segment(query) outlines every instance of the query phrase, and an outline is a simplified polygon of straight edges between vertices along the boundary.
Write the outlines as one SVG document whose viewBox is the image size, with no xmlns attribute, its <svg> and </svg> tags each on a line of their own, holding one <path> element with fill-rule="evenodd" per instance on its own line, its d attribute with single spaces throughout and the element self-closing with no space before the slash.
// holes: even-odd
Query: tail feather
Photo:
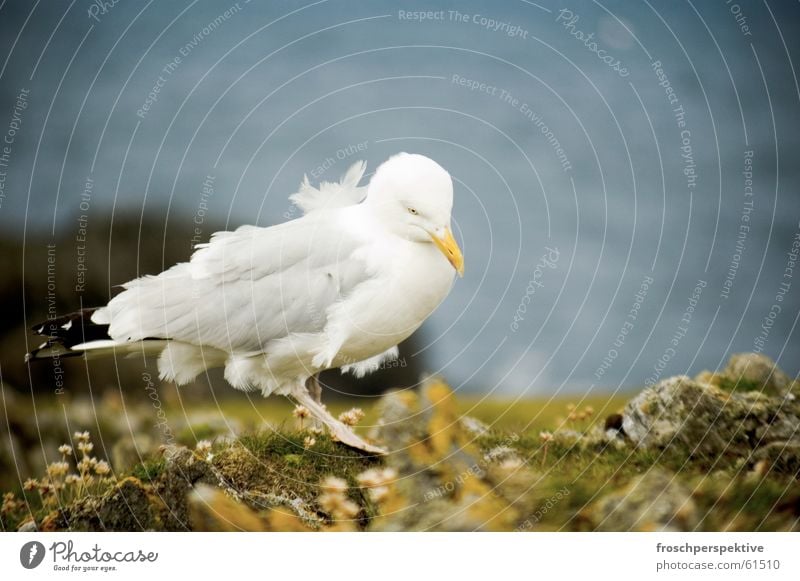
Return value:
<svg viewBox="0 0 800 581">
<path fill-rule="evenodd" d="M 25 356 L 26 361 L 85 355 L 106 355 L 116 353 L 159 353 L 163 348 L 167 340 L 161 339 L 130 343 L 115 341 L 108 334 L 109 324 L 99 324 L 92 321 L 92 316 L 99 308 L 86 308 L 78 311 L 34 325 L 31 329 L 34 333 L 45 337 L 46 341 Z"/>
<path fill-rule="evenodd" d="M 91 316 L 98 308 L 86 308 L 78 311 L 34 325 L 31 329 L 34 333 L 47 337 L 52 340 L 57 340 L 66 344 L 76 344 L 99 339 L 108 339 L 108 324 L 101 325 L 91 322 Z"/>
<path fill-rule="evenodd" d="M 62 357 L 80 355 L 81 351 L 72 351 L 73 346 L 96 340 L 108 339 L 108 325 L 97 325 L 91 321 L 91 315 L 97 309 L 88 308 L 59 317 L 52 318 L 31 327 L 32 332 L 48 339 L 38 347 L 25 355 L 25 360 L 48 359 L 57 356 Z"/>
</svg>

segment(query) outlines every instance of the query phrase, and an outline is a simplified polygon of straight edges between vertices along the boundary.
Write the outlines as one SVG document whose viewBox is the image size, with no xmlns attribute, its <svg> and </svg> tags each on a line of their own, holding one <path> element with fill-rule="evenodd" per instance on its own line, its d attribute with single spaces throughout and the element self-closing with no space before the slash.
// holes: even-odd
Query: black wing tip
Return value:
<svg viewBox="0 0 800 581">
<path fill-rule="evenodd" d="M 40 346 L 25 355 L 25 363 L 35 360 L 49 359 L 56 356 L 63 357 L 82 355 L 82 351 L 70 352 L 71 346 L 91 341 L 103 339 L 109 339 L 108 332 L 109 326 L 104 324 L 97 324 L 91 321 L 91 317 L 98 308 L 86 308 L 60 317 L 54 317 L 34 325 L 30 328 L 35 334 L 46 337 L 47 341 Z M 39 356 L 46 349 L 54 350 L 59 347 L 64 351 L 60 353 L 51 352 L 45 355 Z"/>
<path fill-rule="evenodd" d="M 91 321 L 91 316 L 101 307 L 95 307 L 91 308 L 84 308 L 78 311 L 72 312 L 62 316 L 55 316 L 45 321 L 37 323 L 30 328 L 35 334 L 49 336 L 56 332 L 59 329 L 68 330 L 77 323 L 79 323 L 87 327 L 94 326 L 102 326 Z M 46 331 L 50 328 L 50 332 Z M 64 329 L 65 325 L 68 328 Z"/>
</svg>

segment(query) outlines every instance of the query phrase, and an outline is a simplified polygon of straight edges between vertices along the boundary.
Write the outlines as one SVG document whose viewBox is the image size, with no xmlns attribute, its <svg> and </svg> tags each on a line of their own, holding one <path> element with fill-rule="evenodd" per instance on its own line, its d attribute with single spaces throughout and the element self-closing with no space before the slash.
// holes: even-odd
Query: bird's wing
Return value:
<svg viewBox="0 0 800 581">
<path fill-rule="evenodd" d="M 268 342 L 295 333 L 316 333 L 326 326 L 328 309 L 369 278 L 365 263 L 357 257 L 360 243 L 349 234 L 333 211 L 314 213 L 292 221 L 268 228 L 244 226 L 234 231 L 217 233 L 195 252 L 188 263 L 180 263 L 159 275 L 142 277 L 123 285 L 126 290 L 117 296 L 93 317 L 93 321 L 110 323 L 109 334 L 114 340 L 137 341 L 148 337 L 173 339 L 195 344 L 212 346 L 230 352 L 260 352 Z"/>
<path fill-rule="evenodd" d="M 367 165 L 364 161 L 358 161 L 351 165 L 339 182 L 321 182 L 318 189 L 310 185 L 307 175 L 303 180 L 297 193 L 291 195 L 289 199 L 306 214 L 317 210 L 334 208 L 358 204 L 366 197 L 366 187 L 358 187 L 359 182 L 363 176 Z"/>
</svg>

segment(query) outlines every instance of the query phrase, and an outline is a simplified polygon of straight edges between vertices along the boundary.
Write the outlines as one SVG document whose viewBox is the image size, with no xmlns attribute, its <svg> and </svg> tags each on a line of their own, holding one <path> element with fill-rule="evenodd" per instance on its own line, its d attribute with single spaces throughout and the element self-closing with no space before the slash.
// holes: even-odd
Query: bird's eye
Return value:
<svg viewBox="0 0 800 581">
<path fill-rule="evenodd" d="M 407 209 L 410 214 L 414 215 L 418 215 L 418 213 L 417 209 L 412 207 L 408 207 Z"/>
</svg>

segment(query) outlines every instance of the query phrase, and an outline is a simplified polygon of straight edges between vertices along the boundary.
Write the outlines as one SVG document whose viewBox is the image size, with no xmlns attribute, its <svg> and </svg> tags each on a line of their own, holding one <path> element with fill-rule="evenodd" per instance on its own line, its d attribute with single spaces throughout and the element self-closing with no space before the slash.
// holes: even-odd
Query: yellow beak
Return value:
<svg viewBox="0 0 800 581">
<path fill-rule="evenodd" d="M 449 227 L 445 229 L 443 237 L 431 233 L 431 238 L 437 247 L 458 272 L 459 276 L 463 277 L 464 269 L 464 259 L 461 251 Z"/>
</svg>

